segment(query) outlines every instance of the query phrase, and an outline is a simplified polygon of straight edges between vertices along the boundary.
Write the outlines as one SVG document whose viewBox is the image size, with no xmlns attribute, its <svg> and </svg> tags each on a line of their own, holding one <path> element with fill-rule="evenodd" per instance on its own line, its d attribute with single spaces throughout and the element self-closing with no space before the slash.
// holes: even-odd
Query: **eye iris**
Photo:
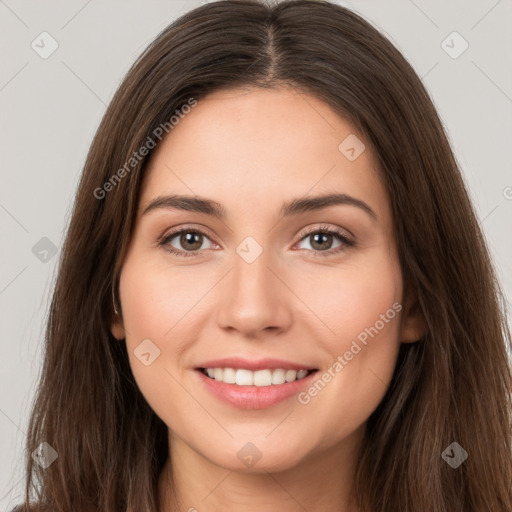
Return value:
<svg viewBox="0 0 512 512">
<path fill-rule="evenodd" d="M 322 250 L 323 249 L 329 249 L 332 244 L 332 235 L 327 233 L 317 233 L 312 235 L 314 242 L 312 243 L 312 247 L 318 249 Z M 321 243 L 325 243 L 329 238 L 330 236 L 331 240 L 331 244 L 328 244 L 329 247 L 322 246 Z M 321 242 L 318 242 L 320 238 Z"/>
<path fill-rule="evenodd" d="M 187 232 L 182 234 L 180 238 L 180 242 L 183 247 L 193 250 L 197 250 L 201 247 L 202 243 L 202 234 L 195 232 Z M 196 246 L 192 247 L 186 247 L 189 243 Z M 195 239 L 195 244 L 194 242 Z"/>
</svg>

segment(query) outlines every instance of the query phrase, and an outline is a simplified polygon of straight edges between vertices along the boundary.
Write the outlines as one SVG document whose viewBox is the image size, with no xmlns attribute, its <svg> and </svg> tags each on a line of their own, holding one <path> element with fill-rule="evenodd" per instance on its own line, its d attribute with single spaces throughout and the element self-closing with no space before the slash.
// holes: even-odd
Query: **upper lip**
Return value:
<svg viewBox="0 0 512 512">
<path fill-rule="evenodd" d="M 224 368 L 245 369 L 254 371 L 258 370 L 269 369 L 302 370 L 300 369 L 312 370 L 317 369 L 307 364 L 295 363 L 295 362 L 272 358 L 265 358 L 257 360 L 250 360 L 239 357 L 230 357 L 219 359 L 206 361 L 199 364 L 196 368 Z"/>
</svg>

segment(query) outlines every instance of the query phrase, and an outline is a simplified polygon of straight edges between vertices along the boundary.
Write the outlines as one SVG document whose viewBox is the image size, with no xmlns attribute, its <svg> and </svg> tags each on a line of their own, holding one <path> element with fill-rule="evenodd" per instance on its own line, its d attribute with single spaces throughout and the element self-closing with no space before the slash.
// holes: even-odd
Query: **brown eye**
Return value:
<svg viewBox="0 0 512 512">
<path fill-rule="evenodd" d="M 183 248 L 192 250 L 192 251 L 200 249 L 203 241 L 203 234 L 196 232 L 183 232 L 179 238 L 179 242 Z"/>
<path fill-rule="evenodd" d="M 316 233 L 308 236 L 312 241 L 311 245 L 313 249 L 320 250 L 327 250 L 331 248 L 333 241 L 334 235 L 329 233 Z"/>
<path fill-rule="evenodd" d="M 351 239 L 343 231 L 331 228 L 327 226 L 322 226 L 313 230 L 309 230 L 301 234 L 301 244 L 305 241 L 309 242 L 310 247 L 305 247 L 315 255 L 328 256 L 337 253 L 355 245 L 355 241 Z"/>
<path fill-rule="evenodd" d="M 205 247 L 202 247 L 205 241 L 209 241 L 211 245 L 209 248 L 213 245 L 208 236 L 200 230 L 196 229 L 181 229 L 181 230 L 170 233 L 163 238 L 159 243 L 159 245 L 167 249 L 169 252 L 183 256 L 194 256 L 197 251 L 201 251 Z"/>
</svg>

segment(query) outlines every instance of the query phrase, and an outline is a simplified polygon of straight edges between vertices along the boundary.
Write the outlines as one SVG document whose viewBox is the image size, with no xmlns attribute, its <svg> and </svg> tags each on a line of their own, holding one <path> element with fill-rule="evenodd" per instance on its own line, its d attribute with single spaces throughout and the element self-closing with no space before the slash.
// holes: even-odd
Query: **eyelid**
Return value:
<svg viewBox="0 0 512 512">
<path fill-rule="evenodd" d="M 342 228 L 338 226 L 332 226 L 324 224 L 305 227 L 298 235 L 301 241 L 305 236 L 313 233 L 320 232 L 336 233 L 354 242 L 355 237 L 349 230 Z"/>
</svg>

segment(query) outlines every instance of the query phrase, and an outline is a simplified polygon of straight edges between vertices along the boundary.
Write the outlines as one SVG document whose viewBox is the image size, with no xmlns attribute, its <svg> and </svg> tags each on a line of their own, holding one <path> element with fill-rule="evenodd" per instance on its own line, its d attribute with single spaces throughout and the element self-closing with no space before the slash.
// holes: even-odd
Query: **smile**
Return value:
<svg viewBox="0 0 512 512">
<path fill-rule="evenodd" d="M 310 373 L 316 371 L 303 369 L 299 370 L 276 368 L 278 369 L 264 369 L 253 371 L 246 369 L 222 368 L 199 368 L 203 373 L 211 379 L 228 384 L 234 384 L 238 386 L 250 386 L 265 387 L 279 385 L 292 382 L 303 379 Z"/>
<path fill-rule="evenodd" d="M 223 368 L 219 367 L 211 368 L 202 368 L 196 368 L 194 373 L 209 396 L 231 406 L 241 409 L 265 409 L 276 405 L 298 394 L 312 384 L 312 380 L 318 370 L 296 370 L 276 368 L 272 369 L 264 369 L 253 371 L 245 369 Z"/>
</svg>

